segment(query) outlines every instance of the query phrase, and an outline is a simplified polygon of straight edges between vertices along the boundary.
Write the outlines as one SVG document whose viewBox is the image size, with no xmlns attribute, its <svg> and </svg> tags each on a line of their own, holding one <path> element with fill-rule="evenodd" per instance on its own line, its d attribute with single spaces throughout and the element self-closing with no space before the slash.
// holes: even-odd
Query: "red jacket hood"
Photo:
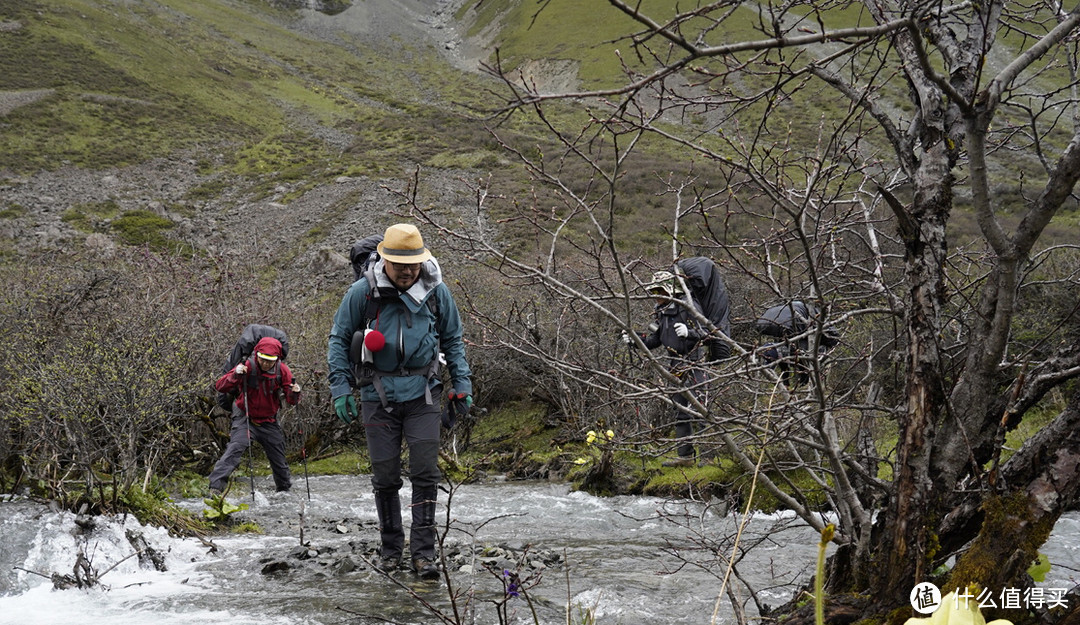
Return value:
<svg viewBox="0 0 1080 625">
<path fill-rule="evenodd" d="M 234 403 L 234 415 L 241 414 L 247 415 L 253 423 L 258 424 L 275 421 L 280 408 L 279 390 L 288 404 L 297 405 L 301 394 L 292 391 L 291 386 L 294 382 L 293 374 L 287 365 L 280 359 L 284 350 L 278 340 L 267 336 L 257 342 L 247 364 L 254 377 L 249 374 L 237 375 L 234 367 L 226 373 L 214 384 L 217 390 L 223 392 L 239 391 L 239 395 Z M 255 361 L 255 353 L 279 356 L 279 359 L 269 371 L 263 371 Z"/>
<path fill-rule="evenodd" d="M 281 343 L 276 339 L 272 337 L 264 337 L 257 342 L 253 350 L 254 353 L 260 353 L 280 357 L 282 356 L 283 350 Z"/>
</svg>

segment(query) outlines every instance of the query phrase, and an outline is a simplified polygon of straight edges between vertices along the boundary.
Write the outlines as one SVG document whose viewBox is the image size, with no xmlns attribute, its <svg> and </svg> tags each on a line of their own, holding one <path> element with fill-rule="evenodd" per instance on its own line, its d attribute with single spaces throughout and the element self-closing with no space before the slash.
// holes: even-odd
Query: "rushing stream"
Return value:
<svg viewBox="0 0 1080 625">
<path fill-rule="evenodd" d="M 264 533 L 180 539 L 130 519 L 97 520 L 92 527 L 74 515 L 26 501 L 0 502 L 0 625 L 203 625 L 226 622 L 230 625 L 409 623 L 440 623 L 422 603 L 452 615 L 454 610 L 445 582 L 420 582 L 404 569 L 388 580 L 365 563 L 378 539 L 368 477 L 312 477 L 310 502 L 300 479 L 291 494 L 264 496 L 272 485 L 260 481 L 254 502 L 247 491 L 230 498 L 251 508 L 235 515 L 258 523 Z M 740 517 L 697 502 L 638 497 L 598 498 L 552 484 L 535 482 L 468 485 L 454 490 L 445 548 L 462 623 L 499 624 L 496 603 L 505 598 L 503 570 L 519 573 L 540 623 L 566 623 L 568 598 L 572 622 L 580 624 L 583 609 L 594 609 L 598 624 L 710 623 L 724 572 L 715 562 L 731 553 L 721 538 L 732 534 Z M 749 520 L 739 544 L 762 543 L 738 565 L 739 574 L 759 592 L 766 604 L 777 605 L 788 598 L 794 585 L 808 578 L 816 557 L 816 535 L 781 515 L 756 515 Z M 1054 567 L 1044 586 L 1072 588 L 1080 570 L 1080 514 L 1071 514 L 1061 520 L 1045 551 Z M 48 575 L 72 575 L 80 549 L 102 583 L 97 588 L 56 590 Z M 522 596 L 507 600 L 508 623 L 533 623 L 532 609 Z M 733 622 L 727 597 L 719 603 L 720 622 Z M 140 562 L 131 541 L 141 536 L 148 548 Z M 447 493 L 440 493 L 440 519 L 446 520 Z M 201 499 L 178 502 L 191 510 L 203 509 Z M 719 557 L 699 548 L 710 540 Z M 693 563 L 711 562 L 713 573 Z"/>
</svg>

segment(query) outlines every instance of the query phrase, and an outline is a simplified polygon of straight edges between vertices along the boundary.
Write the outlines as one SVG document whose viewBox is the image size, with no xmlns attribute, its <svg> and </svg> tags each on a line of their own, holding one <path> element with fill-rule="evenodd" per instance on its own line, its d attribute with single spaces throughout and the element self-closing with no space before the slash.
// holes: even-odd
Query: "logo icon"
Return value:
<svg viewBox="0 0 1080 625">
<path fill-rule="evenodd" d="M 909 596 L 910 604 L 915 611 L 921 614 L 931 614 L 936 611 L 940 605 L 942 597 L 939 588 L 931 582 L 924 582 L 915 586 L 912 590 Z"/>
</svg>

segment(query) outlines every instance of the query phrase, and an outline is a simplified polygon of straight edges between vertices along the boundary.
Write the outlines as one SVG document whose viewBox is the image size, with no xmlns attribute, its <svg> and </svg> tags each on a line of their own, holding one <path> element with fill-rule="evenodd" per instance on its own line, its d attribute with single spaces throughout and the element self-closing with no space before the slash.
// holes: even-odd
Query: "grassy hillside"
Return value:
<svg viewBox="0 0 1080 625">
<path fill-rule="evenodd" d="M 487 34 L 491 47 L 496 48 L 505 68 L 517 68 L 536 58 L 566 59 L 576 66 L 582 89 L 608 88 L 625 83 L 625 71 L 646 72 L 656 67 L 633 54 L 632 37 L 641 31 L 640 25 L 605 2 L 585 3 L 566 0 L 532 3 L 509 0 L 469 1 L 457 15 L 470 20 L 470 32 L 475 35 Z M 788 141 L 792 151 L 813 150 L 834 125 L 841 125 L 851 112 L 849 99 L 820 83 L 791 93 L 785 102 L 770 101 L 767 115 L 764 101 L 748 108 L 739 116 L 747 129 L 763 122 L 763 141 Z M 990 180 L 997 198 L 998 217 L 1005 223 L 1013 222 L 1026 204 L 1024 178 L 1044 167 L 1035 150 L 1016 152 L 992 165 Z M 710 31 L 704 43 L 709 45 L 766 39 L 773 36 L 767 14 L 758 13 L 753 2 L 732 7 L 730 17 Z M 702 62 L 726 77 L 714 85 L 716 101 L 750 98 L 769 87 L 770 74 L 728 73 L 723 67 L 733 59 Z M 1035 91 L 1056 92 L 1072 82 L 1065 60 L 1050 56 L 1025 73 Z M 700 132 L 694 139 L 726 154 L 724 142 L 713 136 L 740 124 L 715 113 L 708 115 L 687 114 L 678 123 Z M 1000 46 L 985 59 L 987 72 L 1000 72 L 1018 53 L 1034 44 L 1034 35 L 1006 29 L 998 33 Z M 895 75 L 877 96 L 877 104 L 892 114 L 901 128 L 907 123 L 912 109 L 908 84 Z M 969 207 L 969 189 L 959 185 L 950 226 L 955 241 L 962 245 L 981 238 Z M 1080 203 L 1070 200 L 1047 228 L 1044 239 L 1047 246 L 1071 243 L 1080 224 Z M 873 21 L 859 3 L 842 3 L 828 12 L 827 30 L 871 25 Z M 659 21 L 693 7 L 670 0 L 645 0 L 639 4 L 642 12 Z M 1063 150 L 1072 137 L 1066 123 L 1040 139 L 1055 152 Z M 1025 110 L 1004 108 L 995 124 L 1025 127 Z M 865 150 L 880 150 L 888 161 L 891 151 L 884 135 L 876 130 L 868 134 Z M 783 170 L 793 189 L 804 184 L 797 167 Z M 821 27 L 815 17 L 796 32 L 817 32 Z M 878 51 L 866 50 L 860 57 L 870 68 Z M 661 149 L 658 160 L 668 157 L 684 162 L 688 153 L 664 155 Z M 788 56 L 783 50 L 771 58 L 779 65 Z M 702 179 L 723 180 L 705 169 Z M 966 177 L 965 162 L 958 164 L 958 177 Z M 734 235 L 747 232 L 745 225 L 735 224 Z M 809 56 L 826 57 L 825 50 L 811 51 Z M 941 59 L 931 55 L 930 63 L 941 65 Z M 667 49 L 651 40 L 654 51 Z M 789 17 L 801 13 L 795 5 Z"/>
<path fill-rule="evenodd" d="M 287 201 L 340 176 L 405 178 L 415 164 L 442 170 L 470 169 L 492 177 L 493 186 L 506 191 L 487 205 L 498 217 L 509 214 L 517 198 L 543 194 L 491 135 L 485 111 L 498 106 L 506 96 L 499 84 L 484 75 L 456 70 L 430 39 L 383 33 L 350 33 L 260 0 L 156 0 L 149 2 L 102 2 L 98 0 L 27 1 L 0 5 L 0 112 L 0 177 L 70 166 L 104 170 L 180 153 L 197 159 L 200 173 L 214 176 L 190 194 L 191 201 L 207 201 L 235 188 L 237 178 L 258 195 L 284 183 L 291 186 Z M 466 34 L 485 42 L 511 68 L 539 60 L 558 61 L 551 70 L 575 74 L 584 88 L 615 84 L 626 66 L 635 71 L 646 69 L 626 37 L 638 30 L 633 21 L 606 4 L 559 0 L 540 4 L 507 0 L 465 1 L 455 16 L 469 29 Z M 655 226 L 671 221 L 670 203 L 660 179 L 694 169 L 701 180 L 722 184 L 726 176 L 718 166 L 644 142 L 639 154 L 626 162 L 615 211 L 628 218 L 617 226 L 627 249 L 665 252 L 665 233 Z M 812 104 L 795 99 L 781 104 L 770 122 L 774 136 L 813 137 L 821 128 L 822 116 L 842 119 L 848 105 L 833 93 L 811 92 Z M 558 148 L 535 121 L 520 114 L 497 124 L 499 136 L 517 146 L 556 155 Z M 763 37 L 760 16 L 745 4 L 711 36 L 717 41 Z M 528 230 L 508 220 L 503 233 L 513 250 L 527 247 Z M 582 128 L 585 112 L 548 108 L 564 128 Z M 718 123 L 704 114 L 681 120 L 699 130 L 706 142 Z M 1001 196 L 1017 195 L 1019 177 L 1013 172 L 999 172 Z M 642 9 L 660 16 L 670 15 L 678 4 L 672 0 L 650 0 Z M 836 28 L 858 24 L 865 16 L 853 11 L 837 14 Z M 754 91 L 760 78 L 747 77 L 730 87 Z M 958 213 L 956 227 L 970 231 L 973 222 Z M 34 104 L 3 108 L 4 97 Z M 581 163 L 571 163 L 583 180 L 591 174 Z M 734 236 L 746 226 L 732 223 Z M 1017 167 L 1036 166 L 1017 158 Z M 317 231 L 305 243 L 319 243 Z M 1 203 L 0 210 L 20 210 Z"/>
<path fill-rule="evenodd" d="M 477 123 L 454 113 L 455 102 L 467 102 L 477 88 L 466 74 L 452 81 L 430 81 L 424 77 L 447 72 L 447 66 L 433 48 L 402 42 L 391 51 L 373 42 L 350 42 L 284 27 L 298 17 L 256 1 L 228 2 L 197 0 L 105 4 L 86 0 L 66 0 L 48 3 L 4 3 L 0 16 L 9 26 L 0 41 L 0 92 L 38 92 L 40 100 L 9 112 L 0 139 L 0 171 L 29 172 L 66 163 L 97 168 L 126 165 L 156 156 L 213 145 L 229 151 L 231 169 L 238 174 L 280 172 L 287 176 L 391 172 L 400 158 L 424 162 L 466 142 L 481 150 L 485 141 Z"/>
<path fill-rule="evenodd" d="M 537 3 L 514 0 L 468 0 L 457 13 L 459 19 L 469 21 L 469 35 L 486 37 L 489 47 L 498 50 L 505 68 L 512 69 L 533 59 L 557 59 L 570 61 L 576 64 L 581 81 L 586 88 L 608 87 L 619 83 L 624 74 L 623 64 L 632 71 L 652 70 L 652 64 L 636 57 L 632 49 L 632 37 L 643 30 L 640 24 L 606 2 L 581 2 L 577 0 L 553 0 Z M 733 8 L 732 16 L 712 32 L 706 42 L 711 45 L 737 40 L 765 39 L 761 17 L 751 2 Z M 647 0 L 639 4 L 641 12 L 659 20 L 667 19 L 679 11 L 688 11 L 692 7 L 674 0 Z M 861 15 L 857 10 L 841 9 L 836 11 L 837 21 L 832 27 L 848 27 L 858 23 Z"/>
<path fill-rule="evenodd" d="M 431 41 L 382 33 L 359 34 L 330 29 L 318 20 L 304 21 L 301 13 L 274 8 L 260 0 L 161 0 L 133 3 L 108 3 L 95 0 L 58 0 L 54 2 L 5 3 L 0 9 L 5 35 L 0 38 L 0 96 L 33 102 L 7 110 L 0 135 L 0 174 L 18 175 L 70 165 L 94 170 L 120 167 L 180 153 L 197 159 L 201 174 L 238 176 L 257 191 L 295 182 L 291 198 L 340 176 L 405 177 L 414 164 L 441 169 L 477 168 L 514 193 L 531 194 L 538 192 L 492 137 L 485 112 L 501 103 L 496 82 L 480 74 L 455 70 Z M 628 171 L 639 183 L 628 187 L 619 201 L 624 215 L 642 211 L 629 244 L 655 243 L 664 233 L 645 234 L 652 224 L 668 220 L 657 195 L 662 188 L 652 172 L 670 167 L 671 154 L 645 155 L 628 163 Z M 519 115 L 498 123 L 501 138 L 550 151 L 553 145 L 536 122 Z M 580 43 L 566 44 L 596 75 L 608 71 L 600 58 L 608 54 Z M 523 26 L 523 38 L 503 37 L 526 49 L 534 36 L 571 43 L 578 31 L 542 32 Z M 192 192 L 190 199 L 201 202 L 215 198 L 237 184 L 217 177 Z M 563 112 L 568 126 L 581 125 L 583 112 Z M 556 16 L 574 5 L 554 6 L 545 15 Z M 525 238 L 510 225 L 507 237 Z M 493 212 L 503 210 L 498 201 L 491 202 Z M 528 7 L 515 5 L 518 15 Z"/>
</svg>

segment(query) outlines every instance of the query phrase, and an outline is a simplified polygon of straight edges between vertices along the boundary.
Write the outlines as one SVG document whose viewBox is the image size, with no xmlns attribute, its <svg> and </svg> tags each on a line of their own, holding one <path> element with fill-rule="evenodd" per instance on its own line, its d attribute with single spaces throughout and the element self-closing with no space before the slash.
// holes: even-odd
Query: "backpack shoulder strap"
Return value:
<svg viewBox="0 0 1080 625">
<path fill-rule="evenodd" d="M 363 313 L 362 327 L 366 328 L 369 322 L 377 316 L 380 302 L 382 295 L 379 291 L 374 270 L 375 263 L 369 263 L 364 270 L 362 278 L 366 278 L 368 285 L 368 291 Z"/>
</svg>

